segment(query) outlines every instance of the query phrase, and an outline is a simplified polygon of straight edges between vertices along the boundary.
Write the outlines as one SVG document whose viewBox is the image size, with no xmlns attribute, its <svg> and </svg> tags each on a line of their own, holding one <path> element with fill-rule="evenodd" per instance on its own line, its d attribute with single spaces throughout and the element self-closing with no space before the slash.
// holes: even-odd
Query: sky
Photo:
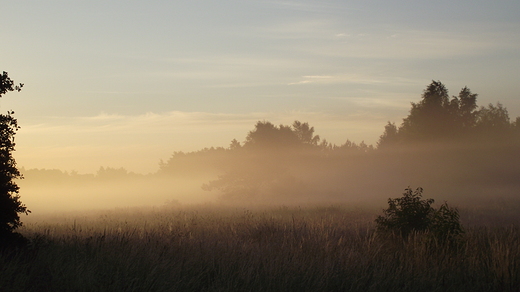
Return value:
<svg viewBox="0 0 520 292">
<path fill-rule="evenodd" d="M 348 140 L 375 145 L 388 120 L 399 124 L 410 110 L 410 102 L 419 102 L 422 91 L 433 79 L 442 81 L 454 96 L 465 86 L 479 94 L 478 105 L 500 102 L 508 109 L 511 119 L 520 115 L 520 0 L 358 1 L 195 0 L 189 1 L 137 0 L 18 0 L 3 1 L 0 13 L 0 70 L 7 71 L 12 80 L 26 84 L 20 93 L 7 93 L 0 101 L 0 111 L 14 110 L 21 126 L 16 138 L 16 158 L 19 166 L 94 173 L 101 167 L 122 167 L 137 173 L 152 173 L 176 151 L 193 151 L 208 147 L 228 147 L 232 139 L 243 141 L 256 122 L 264 120 L 286 125 L 296 120 L 309 123 L 322 138 L 339 145 Z"/>
</svg>

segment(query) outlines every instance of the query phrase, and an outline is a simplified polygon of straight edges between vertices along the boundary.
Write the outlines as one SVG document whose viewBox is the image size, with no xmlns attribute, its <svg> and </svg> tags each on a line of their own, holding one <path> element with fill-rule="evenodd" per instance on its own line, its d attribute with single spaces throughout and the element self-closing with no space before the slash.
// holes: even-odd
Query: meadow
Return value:
<svg viewBox="0 0 520 292">
<path fill-rule="evenodd" d="M 221 206 L 212 204 L 202 205 L 118 209 L 78 213 L 28 216 L 19 232 L 30 239 L 29 247 L 19 250 L 4 250 L 0 257 L 0 291 L 520 291 L 520 237 L 518 203 L 496 201 L 492 204 L 459 208 L 465 231 L 463 238 L 454 245 L 425 239 L 428 234 L 414 234 L 406 240 L 386 237 L 376 232 L 374 220 L 381 212 L 380 208 L 343 205 L 313 206 Z"/>
</svg>

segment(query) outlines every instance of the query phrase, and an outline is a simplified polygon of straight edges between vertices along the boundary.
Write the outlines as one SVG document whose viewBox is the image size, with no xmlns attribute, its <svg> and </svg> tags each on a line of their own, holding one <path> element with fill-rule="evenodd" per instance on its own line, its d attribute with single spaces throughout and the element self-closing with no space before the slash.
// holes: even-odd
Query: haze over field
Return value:
<svg viewBox="0 0 520 292">
<path fill-rule="evenodd" d="M 417 100 L 424 87 L 432 80 L 442 80 L 455 93 L 466 85 L 479 94 L 479 104 L 501 101 L 506 106 L 512 118 L 520 115 L 519 83 L 520 53 L 520 3 L 516 1 L 422 1 L 411 3 L 407 1 L 168 1 L 45 1 L 25 0 L 3 2 L 0 20 L 2 43 L 0 50 L 0 63 L 15 81 L 25 83 L 24 91 L 2 98 L 0 110 L 14 109 L 22 129 L 18 133 L 16 159 L 25 169 L 40 168 L 95 173 L 100 166 L 119 168 L 142 174 L 157 172 L 160 159 L 167 160 L 174 151 L 193 151 L 212 146 L 227 147 L 232 138 L 242 142 L 254 123 L 263 120 L 289 125 L 295 120 L 309 122 L 323 138 L 338 145 L 348 140 L 375 144 L 387 121 L 399 122 L 408 112 L 410 102 Z"/>
<path fill-rule="evenodd" d="M 369 207 L 380 206 L 389 196 L 393 196 L 405 186 L 424 187 L 438 200 L 450 200 L 470 208 L 483 204 L 505 202 L 518 204 L 520 165 L 520 116 L 512 121 L 506 108 L 500 103 L 478 106 L 476 94 L 466 87 L 462 88 L 457 96 L 449 96 L 447 88 L 439 81 L 432 81 L 423 92 L 419 101 L 412 102 L 410 111 L 401 124 L 388 122 L 375 147 L 362 142 L 358 144 L 350 141 L 337 145 L 321 138 L 309 124 L 295 121 L 290 125 L 275 125 L 268 121 L 258 121 L 242 143 L 233 139 L 228 147 L 212 147 L 190 152 L 176 152 L 167 160 L 161 162 L 159 172 L 146 175 L 129 172 L 123 168 L 101 168 L 94 174 L 87 175 L 74 172 L 69 173 L 57 170 L 34 169 L 22 170 L 27 179 L 22 185 L 27 202 L 45 211 L 90 209 L 137 206 L 177 206 L 188 203 L 220 202 L 226 205 L 274 205 L 345 204 Z"/>
<path fill-rule="evenodd" d="M 0 253 L 0 288 L 7 291 L 247 291 L 520 291 L 520 188 L 520 0 L 405 1 L 369 0 L 170 0 L 4 0 L 0 7 Z"/>
</svg>

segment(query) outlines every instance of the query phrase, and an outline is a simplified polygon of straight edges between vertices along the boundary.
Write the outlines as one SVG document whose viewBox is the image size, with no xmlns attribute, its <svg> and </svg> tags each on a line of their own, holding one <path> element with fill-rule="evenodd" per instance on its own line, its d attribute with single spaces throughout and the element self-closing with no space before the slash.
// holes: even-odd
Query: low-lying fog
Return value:
<svg viewBox="0 0 520 292">
<path fill-rule="evenodd" d="M 128 175 L 128 177 L 119 177 L 103 178 L 92 175 L 70 175 L 59 171 L 29 170 L 24 174 L 25 178 L 19 182 L 21 198 L 25 205 L 34 213 L 43 213 L 82 210 L 107 209 L 122 207 L 149 206 L 175 205 L 180 203 L 187 204 L 194 204 L 215 201 L 216 195 L 202 190 L 201 185 L 205 181 L 201 178 L 170 178 L 154 176 Z"/>
<path fill-rule="evenodd" d="M 402 148 L 385 151 L 355 146 L 327 150 L 307 149 L 294 150 L 282 149 L 255 151 L 250 152 L 243 149 L 212 149 L 186 154 L 177 152 L 156 174 L 144 175 L 129 173 L 122 169 L 100 169 L 97 174 L 87 175 L 73 174 L 55 170 L 22 170 L 26 179 L 18 181 L 22 201 L 34 213 L 38 213 L 140 206 L 156 206 L 213 202 L 228 204 L 276 204 L 293 205 L 347 203 L 383 207 L 389 197 L 399 197 L 406 187 L 423 187 L 424 197 L 433 198 L 441 204 L 445 199 L 451 204 L 477 204 L 490 199 L 503 199 L 517 197 L 520 190 L 520 156 L 516 148 L 498 147 L 483 150 L 470 147 L 419 147 L 406 150 Z"/>
<path fill-rule="evenodd" d="M 399 126 L 388 122 L 376 146 L 348 141 L 338 146 L 321 139 L 309 124 L 296 121 L 291 125 L 275 125 L 266 121 L 258 122 L 241 143 L 234 139 L 228 148 L 207 148 L 190 153 L 176 152 L 166 162 L 160 163 L 157 173 L 146 175 L 130 173 L 123 169 L 101 168 L 96 174 L 82 175 L 54 170 L 21 170 L 26 179 L 19 182 L 22 201 L 34 212 L 62 211 L 140 206 L 153 206 L 215 202 L 226 204 L 277 204 L 292 205 L 341 203 L 377 206 L 384 206 L 389 197 L 400 197 L 404 189 L 422 187 L 424 196 L 440 203 L 446 200 L 452 205 L 473 205 L 491 201 L 517 199 L 520 192 L 520 117 L 511 122 L 507 110 L 499 103 L 479 108 L 476 103 L 477 96 L 465 87 L 458 95 L 450 98 L 444 84 L 434 80 L 424 91 L 420 102 L 413 103 L 409 114 Z"/>
</svg>

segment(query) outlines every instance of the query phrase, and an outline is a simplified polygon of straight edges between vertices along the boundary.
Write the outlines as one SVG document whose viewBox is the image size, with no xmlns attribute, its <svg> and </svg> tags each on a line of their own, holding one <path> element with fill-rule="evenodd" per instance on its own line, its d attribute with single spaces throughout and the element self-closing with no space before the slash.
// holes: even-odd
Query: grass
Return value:
<svg viewBox="0 0 520 292">
<path fill-rule="evenodd" d="M 295 207 L 248 208 L 204 206 L 193 207 L 120 210 L 42 219 L 37 222 L 29 222 L 19 231 L 31 240 L 30 247 L 17 251 L 4 251 L 0 256 L 0 291 L 520 291 L 520 229 L 514 224 L 494 225 L 479 221 L 479 210 L 461 210 L 462 220 L 466 220 L 464 239 L 457 245 L 447 245 L 425 240 L 425 234 L 414 234 L 407 240 L 388 239 L 378 235 L 375 231 L 374 218 L 381 213 L 377 210 L 362 210 L 341 206 L 299 208 Z M 511 217 L 508 222 L 515 222 L 519 217 Z"/>
</svg>

